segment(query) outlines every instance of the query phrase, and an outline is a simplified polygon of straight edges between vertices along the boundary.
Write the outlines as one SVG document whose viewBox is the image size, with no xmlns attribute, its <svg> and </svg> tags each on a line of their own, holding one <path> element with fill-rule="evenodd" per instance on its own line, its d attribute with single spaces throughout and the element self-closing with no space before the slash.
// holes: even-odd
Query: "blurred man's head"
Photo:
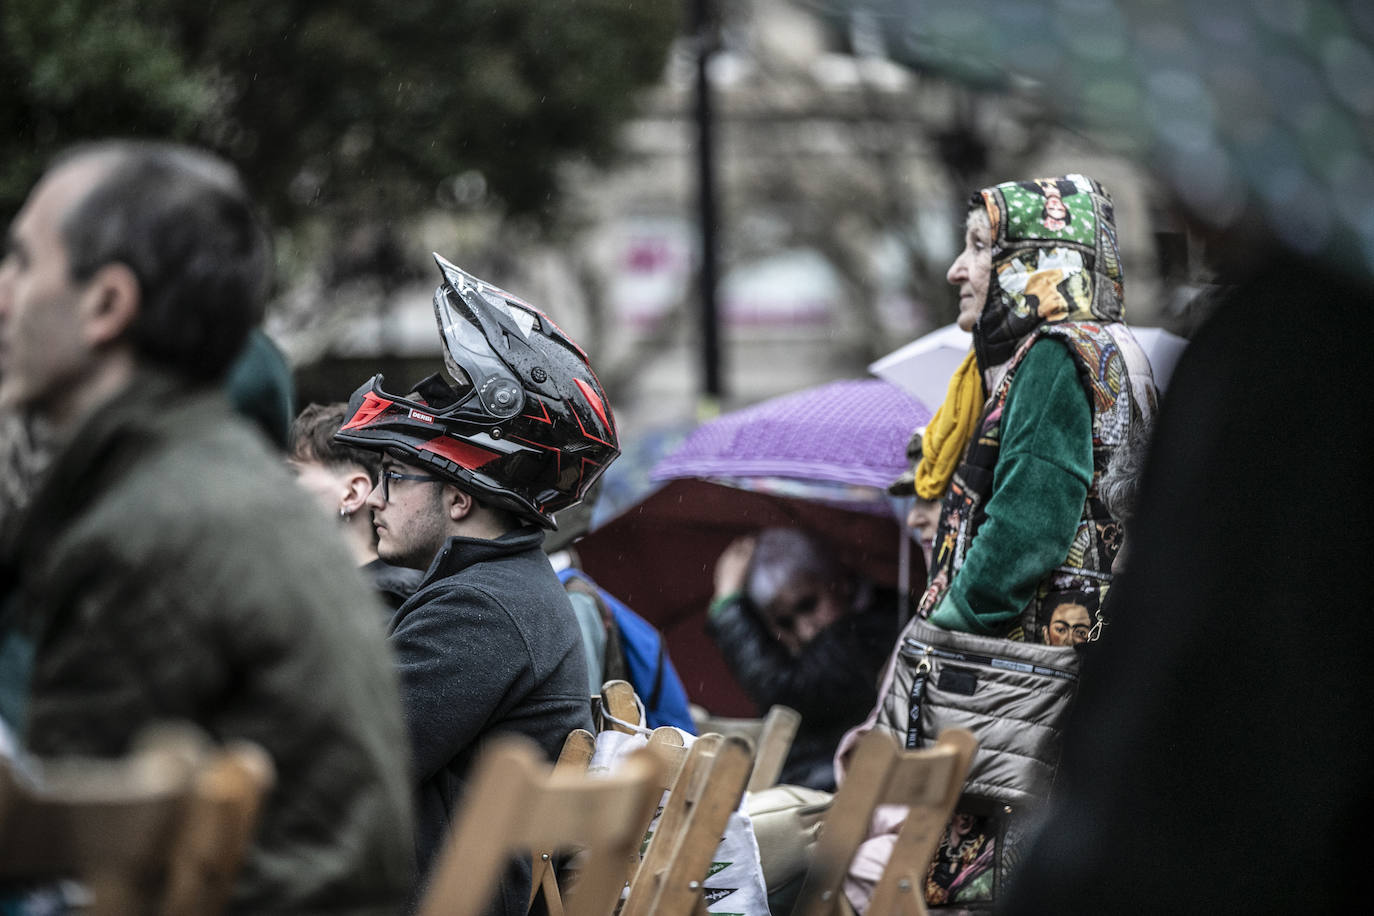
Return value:
<svg viewBox="0 0 1374 916">
<path fill-rule="evenodd" d="M 760 532 L 751 558 L 746 580 L 746 594 L 773 636 L 794 655 L 826 629 L 849 612 L 854 596 L 853 581 L 812 538 L 797 529 L 771 528 Z"/>
<path fill-rule="evenodd" d="M 6 256 L 0 271 L 0 404 L 30 408 L 64 426 L 129 382 L 135 369 L 154 366 L 173 373 L 190 385 L 217 382 L 240 351 L 248 333 L 261 317 L 270 263 L 268 239 L 233 168 L 213 156 L 184 147 L 136 142 L 109 142 L 77 148 L 61 156 L 37 184 L 9 229 Z"/>
</svg>

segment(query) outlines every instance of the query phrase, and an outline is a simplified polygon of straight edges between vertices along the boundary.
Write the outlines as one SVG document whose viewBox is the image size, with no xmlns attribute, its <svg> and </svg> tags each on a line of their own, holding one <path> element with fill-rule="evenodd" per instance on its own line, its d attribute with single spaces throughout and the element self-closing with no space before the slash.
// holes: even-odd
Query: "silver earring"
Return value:
<svg viewBox="0 0 1374 916">
<path fill-rule="evenodd" d="M 350 514 L 346 508 L 341 504 L 339 511 L 339 516 L 343 521 L 349 518 Z"/>
</svg>

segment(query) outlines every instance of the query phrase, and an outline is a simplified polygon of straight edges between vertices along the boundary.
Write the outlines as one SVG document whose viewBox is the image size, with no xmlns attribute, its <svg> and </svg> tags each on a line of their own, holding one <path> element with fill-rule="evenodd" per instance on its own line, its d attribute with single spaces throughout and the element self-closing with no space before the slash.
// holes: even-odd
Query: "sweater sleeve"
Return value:
<svg viewBox="0 0 1374 916">
<path fill-rule="evenodd" d="M 707 623 L 707 628 L 730 669 L 752 700 L 763 710 L 775 703 L 792 704 L 791 657 L 778 641 L 771 637 L 739 593 L 712 606 Z"/>
<path fill-rule="evenodd" d="M 988 635 L 1001 630 L 1020 613 L 1033 596 L 1037 583 L 1065 558 L 1077 529 L 1092 476 L 1092 410 L 1067 347 L 1047 338 L 1032 345 L 1012 384 L 1003 414 L 1001 446 L 985 517 L 951 586 L 929 619 L 942 628 Z"/>
</svg>

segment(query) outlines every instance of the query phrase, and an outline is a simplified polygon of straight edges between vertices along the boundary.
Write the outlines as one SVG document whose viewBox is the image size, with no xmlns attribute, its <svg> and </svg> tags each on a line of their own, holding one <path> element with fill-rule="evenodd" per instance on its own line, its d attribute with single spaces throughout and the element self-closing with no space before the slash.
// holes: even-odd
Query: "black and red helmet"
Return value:
<svg viewBox="0 0 1374 916">
<path fill-rule="evenodd" d="M 448 378 L 437 373 L 417 384 L 409 395 L 400 396 L 384 391 L 380 374 L 361 386 L 349 400 L 349 415 L 334 438 L 353 446 L 388 452 L 405 461 L 420 464 L 470 490 L 473 495 L 551 529 L 556 526 L 552 515 L 579 502 L 604 470 L 620 453 L 611 407 L 583 351 L 543 313 L 517 297 L 470 274 L 435 254 L 443 279 L 433 298 Z"/>
</svg>

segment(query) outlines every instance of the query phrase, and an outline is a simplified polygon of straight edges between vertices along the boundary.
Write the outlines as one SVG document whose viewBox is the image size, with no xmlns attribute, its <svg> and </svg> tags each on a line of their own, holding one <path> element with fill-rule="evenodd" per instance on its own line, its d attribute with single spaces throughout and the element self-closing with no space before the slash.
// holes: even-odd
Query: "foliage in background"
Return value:
<svg viewBox="0 0 1374 916">
<path fill-rule="evenodd" d="M 338 221 L 377 213 L 391 219 L 417 207 L 490 196 L 509 213 L 542 215 L 557 196 L 557 164 L 573 156 L 604 163 L 614 151 L 615 127 L 633 111 L 635 91 L 660 76 L 667 48 L 679 27 L 678 3 L 617 0 L 202 0 L 6 0 L 0 11 L 0 210 L 12 213 L 52 152 L 73 141 L 111 135 L 173 138 L 209 146 L 237 162 L 277 223 L 290 225 L 325 212 Z"/>
</svg>

